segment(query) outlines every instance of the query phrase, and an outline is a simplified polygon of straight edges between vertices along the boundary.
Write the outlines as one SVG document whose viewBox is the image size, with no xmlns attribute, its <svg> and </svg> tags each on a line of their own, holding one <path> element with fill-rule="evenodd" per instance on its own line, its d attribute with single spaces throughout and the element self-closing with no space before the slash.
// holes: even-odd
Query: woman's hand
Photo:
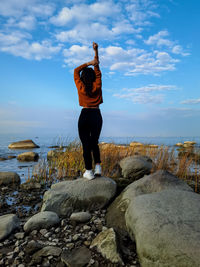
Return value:
<svg viewBox="0 0 200 267">
<path fill-rule="evenodd" d="M 98 50 L 98 44 L 94 42 L 93 43 L 93 48 L 94 50 Z"/>
</svg>

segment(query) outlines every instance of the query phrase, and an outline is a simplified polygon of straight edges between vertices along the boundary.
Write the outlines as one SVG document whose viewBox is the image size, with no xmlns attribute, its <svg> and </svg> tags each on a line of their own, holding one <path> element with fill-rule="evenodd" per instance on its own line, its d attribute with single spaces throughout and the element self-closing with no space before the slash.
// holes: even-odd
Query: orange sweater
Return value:
<svg viewBox="0 0 200 267">
<path fill-rule="evenodd" d="M 92 95 L 91 97 L 87 96 L 85 90 L 85 86 L 83 82 L 81 81 L 80 77 L 80 73 L 83 68 L 87 67 L 87 64 L 84 64 L 74 69 L 74 80 L 78 91 L 79 101 L 79 105 L 85 107 L 96 107 L 100 104 L 103 103 L 102 95 L 102 91 L 101 72 L 99 68 L 99 65 L 95 66 L 94 65 L 94 70 L 96 77 L 96 79 L 93 84 Z"/>
</svg>

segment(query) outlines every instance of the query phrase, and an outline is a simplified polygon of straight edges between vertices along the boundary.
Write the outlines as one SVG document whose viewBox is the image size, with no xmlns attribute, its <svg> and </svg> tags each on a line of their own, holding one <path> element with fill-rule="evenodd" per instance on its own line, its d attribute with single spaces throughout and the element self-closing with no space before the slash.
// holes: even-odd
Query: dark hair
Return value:
<svg viewBox="0 0 200 267">
<path fill-rule="evenodd" d="M 85 86 L 85 91 L 87 96 L 91 97 L 92 95 L 93 83 L 94 82 L 96 78 L 94 70 L 91 68 L 90 68 L 87 67 L 82 70 L 81 75 L 80 77 Z"/>
</svg>

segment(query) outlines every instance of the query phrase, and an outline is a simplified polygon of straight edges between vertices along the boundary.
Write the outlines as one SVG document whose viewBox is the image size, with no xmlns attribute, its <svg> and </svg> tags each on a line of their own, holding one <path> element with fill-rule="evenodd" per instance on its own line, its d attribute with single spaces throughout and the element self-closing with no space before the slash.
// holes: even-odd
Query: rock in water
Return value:
<svg viewBox="0 0 200 267">
<path fill-rule="evenodd" d="M 39 146 L 35 144 L 32 140 L 24 140 L 22 141 L 14 142 L 10 144 L 9 144 L 8 148 L 13 149 L 26 149 L 35 148 L 39 148 Z"/>
<path fill-rule="evenodd" d="M 16 215 L 14 214 L 8 214 L 6 215 L 0 216 L 0 241 L 7 237 L 11 232 L 20 226 L 20 221 Z"/>
<path fill-rule="evenodd" d="M 27 232 L 37 229 L 45 228 L 45 229 L 49 227 L 59 223 L 60 220 L 59 219 L 58 215 L 54 212 L 48 211 L 44 211 L 46 212 L 40 212 L 31 217 L 25 224 L 24 227 L 24 231 Z"/>
<path fill-rule="evenodd" d="M 13 172 L 0 172 L 0 186 L 3 185 L 3 186 L 12 185 L 19 185 L 20 183 L 20 177 L 17 173 Z"/>
<path fill-rule="evenodd" d="M 113 228 L 111 228 L 99 233 L 92 242 L 90 248 L 92 248 L 96 247 L 98 252 L 102 254 L 102 256 L 109 260 L 113 263 L 118 263 L 122 265 L 123 265 L 122 259 L 121 258 L 118 252 L 116 238 L 115 232 L 114 232 Z"/>
<path fill-rule="evenodd" d="M 39 157 L 38 153 L 32 152 L 25 152 L 21 154 L 20 153 L 17 157 L 17 160 L 22 161 L 37 161 Z"/>
<path fill-rule="evenodd" d="M 126 224 L 130 236 L 134 237 L 136 241 L 137 251 L 140 261 L 142 267 L 150 267 L 148 266 L 163 267 L 173 266 L 180 267 L 200 267 L 200 211 L 200 195 L 196 193 L 183 190 L 177 190 L 169 189 L 160 192 L 137 196 L 129 205 L 125 215 Z"/>
<path fill-rule="evenodd" d="M 135 155 L 137 156 L 130 156 L 125 158 L 121 160 L 119 164 L 122 170 L 122 174 L 124 178 L 130 178 L 136 180 L 142 177 L 146 174 L 149 174 L 152 168 L 152 161 L 149 157 L 145 156 Z"/>
<path fill-rule="evenodd" d="M 104 177 L 100 177 L 102 178 L 97 178 L 92 180 L 80 179 L 69 181 L 65 181 L 57 183 L 51 186 L 51 189 L 45 192 L 43 199 L 42 211 L 47 211 L 47 210 L 56 212 L 60 217 L 60 215 L 65 216 L 71 214 L 74 210 L 78 211 L 87 210 L 92 210 L 99 209 L 105 206 L 114 196 L 116 192 L 116 183 L 112 179 Z"/>
</svg>

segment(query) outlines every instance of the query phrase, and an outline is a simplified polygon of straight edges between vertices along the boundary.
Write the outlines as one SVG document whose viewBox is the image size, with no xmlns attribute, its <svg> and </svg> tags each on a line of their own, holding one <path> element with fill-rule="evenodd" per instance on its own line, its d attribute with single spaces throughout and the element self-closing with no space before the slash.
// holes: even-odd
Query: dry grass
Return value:
<svg viewBox="0 0 200 267">
<path fill-rule="evenodd" d="M 178 177 L 195 186 L 195 191 L 199 192 L 200 174 L 199 158 L 190 157 L 187 151 L 180 156 L 178 156 L 177 150 L 165 146 L 161 146 L 157 148 L 153 148 L 148 145 L 132 146 L 122 146 L 111 144 L 100 144 L 100 147 L 103 175 L 113 178 L 117 177 L 118 173 L 118 164 L 120 160 L 127 156 L 132 156 L 138 154 L 150 157 L 154 163 L 152 170 L 154 172 L 160 169 L 167 170 Z M 75 141 L 66 146 L 65 150 L 57 151 L 56 156 L 51 159 L 47 165 L 47 162 L 40 164 L 34 172 L 35 177 L 39 182 L 42 178 L 46 182 L 48 180 L 61 180 L 66 177 L 73 178 L 81 175 L 84 171 L 84 163 L 82 153 L 82 147 L 80 143 Z"/>
</svg>

